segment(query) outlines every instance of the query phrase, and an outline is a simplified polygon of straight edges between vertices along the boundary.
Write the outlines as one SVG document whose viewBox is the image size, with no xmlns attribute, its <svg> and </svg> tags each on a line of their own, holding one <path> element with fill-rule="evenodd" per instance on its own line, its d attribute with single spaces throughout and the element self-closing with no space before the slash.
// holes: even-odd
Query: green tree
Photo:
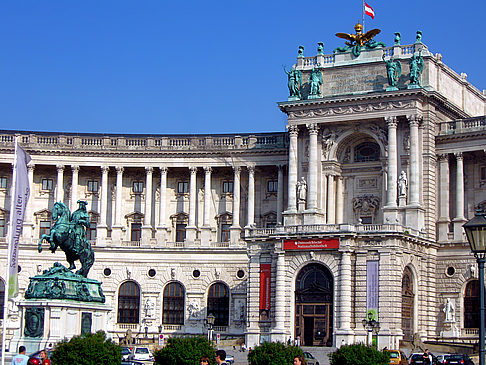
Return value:
<svg viewBox="0 0 486 365">
<path fill-rule="evenodd" d="M 389 364 L 390 358 L 388 353 L 384 353 L 372 347 L 361 344 L 357 344 L 353 345 L 346 345 L 341 347 L 330 355 L 330 365 L 385 365 Z"/>
<path fill-rule="evenodd" d="M 199 361 L 202 356 L 208 356 L 211 361 L 214 361 L 215 353 L 215 347 L 210 343 L 206 337 L 202 336 L 192 336 L 194 337 L 173 338 L 169 338 L 166 346 L 154 353 L 155 363 L 161 365 L 165 365 L 169 364 L 174 365 L 199 365 Z"/>
<path fill-rule="evenodd" d="M 284 344 L 280 342 L 265 342 L 260 345 L 255 347 L 248 355 L 248 361 L 250 365 L 287 365 L 292 364 L 294 358 L 298 355 L 303 355 L 303 351 L 298 347 Z"/>
<path fill-rule="evenodd" d="M 106 338 L 106 335 L 103 331 L 99 331 L 94 334 L 90 333 L 73 337 L 70 341 L 64 340 L 56 346 L 52 355 L 51 360 L 53 365 L 64 365 L 68 364 L 89 365 L 96 365 L 100 364 L 107 365 L 119 365 L 121 360 L 121 348 L 109 339 Z"/>
</svg>

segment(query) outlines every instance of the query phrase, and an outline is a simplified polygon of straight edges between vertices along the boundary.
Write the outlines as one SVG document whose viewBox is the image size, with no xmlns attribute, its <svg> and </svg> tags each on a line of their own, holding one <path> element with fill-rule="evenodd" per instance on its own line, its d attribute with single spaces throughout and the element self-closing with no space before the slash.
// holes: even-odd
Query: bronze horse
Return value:
<svg viewBox="0 0 486 365">
<path fill-rule="evenodd" d="M 86 238 L 84 228 L 82 237 L 76 237 L 76 228 L 80 226 L 80 223 L 72 221 L 72 217 L 69 210 L 65 204 L 57 201 L 53 206 L 52 217 L 55 222 L 51 228 L 49 235 L 45 234 L 42 235 L 38 244 L 38 251 L 42 253 L 42 244 L 44 240 L 50 243 L 50 251 L 54 254 L 58 247 L 62 249 L 65 253 L 67 261 L 70 265 L 69 269 L 72 270 L 76 268 L 74 261 L 80 260 L 82 267 L 75 273 L 82 276 L 87 277 L 89 271 L 94 262 L 94 252 L 89 242 Z"/>
</svg>

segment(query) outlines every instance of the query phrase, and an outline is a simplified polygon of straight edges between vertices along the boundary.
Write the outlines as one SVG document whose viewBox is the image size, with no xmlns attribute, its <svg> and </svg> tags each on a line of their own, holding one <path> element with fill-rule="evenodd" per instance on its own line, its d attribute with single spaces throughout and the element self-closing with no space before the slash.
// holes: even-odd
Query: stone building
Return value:
<svg viewBox="0 0 486 365">
<path fill-rule="evenodd" d="M 101 281 L 111 313 L 105 327 L 112 337 L 121 339 L 129 328 L 138 339 L 207 333 L 206 317 L 211 312 L 215 317 L 214 332 L 224 338 L 244 338 L 249 347 L 263 341 L 297 339 L 306 346 L 332 346 L 367 341 L 368 332 L 361 322 L 369 315 L 379 321 L 378 346 L 398 347 L 399 341 L 473 342 L 477 339 L 478 293 L 477 267 L 461 227 L 474 213 L 475 205 L 486 203 L 486 164 L 484 158 L 486 139 L 486 96 L 444 64 L 440 54 L 432 54 L 422 42 L 362 50 L 358 57 L 349 52 L 304 57 L 300 52 L 295 67 L 302 75 L 301 95 L 278 104 L 288 118 L 288 132 L 229 135 L 125 135 L 0 131 L 0 252 L 5 273 L 6 235 L 9 212 L 14 136 L 33 158 L 29 170 L 31 189 L 20 250 L 20 288 L 25 291 L 30 277 L 64 259 L 63 254 L 37 253 L 39 237 L 50 230 L 52 204 L 61 200 L 74 210 L 79 199 L 87 200 L 91 223 L 87 234 L 97 257 L 89 276 Z M 23 296 L 8 305 L 7 338 L 22 330 L 23 318 L 17 307 Z M 389 88 L 383 55 L 399 60 L 403 69 L 396 90 Z M 410 58 L 421 57 L 423 64 L 419 84 L 410 84 Z M 317 91 L 308 80 L 315 69 L 323 75 Z M 71 332 L 59 336 L 79 334 L 80 324 L 73 324 Z"/>
</svg>

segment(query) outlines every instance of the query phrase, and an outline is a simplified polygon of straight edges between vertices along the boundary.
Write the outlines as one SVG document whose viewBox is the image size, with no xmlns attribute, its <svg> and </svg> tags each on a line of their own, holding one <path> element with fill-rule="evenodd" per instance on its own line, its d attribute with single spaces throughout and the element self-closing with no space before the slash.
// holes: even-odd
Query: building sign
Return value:
<svg viewBox="0 0 486 365">
<path fill-rule="evenodd" d="M 372 315 L 371 319 L 378 321 L 378 316 L 379 294 L 379 261 L 375 260 L 371 261 L 367 261 L 367 318 L 369 313 L 373 314 Z"/>
<path fill-rule="evenodd" d="M 260 264 L 260 312 L 265 311 L 264 313 L 268 315 L 268 312 L 270 308 L 270 304 L 271 296 L 270 297 L 271 289 L 271 264 Z"/>
<path fill-rule="evenodd" d="M 339 239 L 308 239 L 304 240 L 283 240 L 283 250 L 318 250 L 335 249 L 339 249 Z"/>
</svg>

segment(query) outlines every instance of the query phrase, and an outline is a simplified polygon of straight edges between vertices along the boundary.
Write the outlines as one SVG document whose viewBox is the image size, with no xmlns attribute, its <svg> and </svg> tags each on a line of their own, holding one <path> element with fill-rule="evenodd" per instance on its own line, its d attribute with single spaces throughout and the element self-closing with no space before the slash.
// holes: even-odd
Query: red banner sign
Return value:
<svg viewBox="0 0 486 365">
<path fill-rule="evenodd" d="M 339 249 L 339 239 L 308 239 L 304 240 L 283 240 L 283 250 L 318 250 L 335 249 Z"/>
<path fill-rule="evenodd" d="M 270 310 L 270 305 L 271 295 L 270 297 L 271 289 L 271 264 L 260 264 L 260 310 Z"/>
</svg>

